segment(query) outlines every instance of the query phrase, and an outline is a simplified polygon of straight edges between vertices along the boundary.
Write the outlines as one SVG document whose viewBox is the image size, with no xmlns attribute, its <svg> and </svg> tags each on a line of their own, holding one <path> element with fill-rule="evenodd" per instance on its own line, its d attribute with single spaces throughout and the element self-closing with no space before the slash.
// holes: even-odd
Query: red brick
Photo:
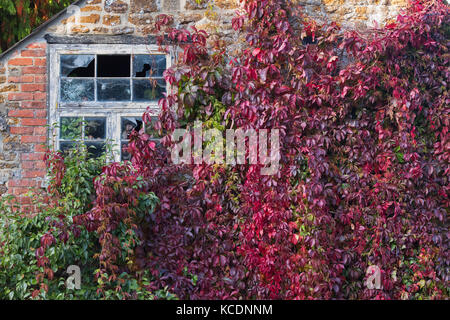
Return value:
<svg viewBox="0 0 450 320">
<path fill-rule="evenodd" d="M 34 178 L 45 177 L 46 171 L 47 170 L 25 170 L 23 173 L 23 177 L 26 178 Z"/>
<path fill-rule="evenodd" d="M 8 100 L 13 101 L 31 100 L 33 100 L 33 93 L 26 92 L 28 93 L 9 93 L 8 96 Z"/>
<path fill-rule="evenodd" d="M 43 42 L 39 43 L 40 42 L 36 43 L 32 43 L 27 46 L 26 47 L 26 48 L 31 49 L 45 49 L 46 47 L 46 43 L 41 43 Z"/>
<path fill-rule="evenodd" d="M 34 113 L 36 118 L 46 118 L 47 116 L 47 110 L 36 110 Z"/>
<path fill-rule="evenodd" d="M 34 65 L 37 66 L 46 66 L 47 62 L 48 61 L 44 58 L 38 59 L 40 58 L 36 58 L 34 61 Z"/>
<path fill-rule="evenodd" d="M 38 182 L 34 180 L 26 179 L 18 179 L 16 180 L 9 180 L 8 183 L 8 187 L 34 187 L 38 185 Z"/>
<path fill-rule="evenodd" d="M 32 203 L 31 198 L 29 197 L 23 196 L 25 197 L 18 197 L 17 199 L 18 203 L 23 204 L 21 205 L 25 204 L 29 204 L 28 205 Z"/>
<path fill-rule="evenodd" d="M 12 191 L 11 193 L 15 195 L 21 195 L 26 193 L 30 190 L 29 188 L 19 187 L 14 187 L 16 188 L 12 188 L 11 187 Z"/>
<path fill-rule="evenodd" d="M 13 117 L 17 117 L 32 118 L 35 116 L 33 110 L 11 110 L 8 112 L 8 116 Z"/>
<path fill-rule="evenodd" d="M 35 78 L 35 83 L 46 83 L 47 81 L 46 76 L 44 75 L 36 75 Z"/>
<path fill-rule="evenodd" d="M 35 164 L 39 161 L 23 161 L 22 164 L 22 169 L 31 169 L 35 168 Z"/>
<path fill-rule="evenodd" d="M 9 77 L 8 80 L 11 83 L 30 83 L 34 82 L 34 76 L 28 75 L 29 76 L 13 77 Z"/>
<path fill-rule="evenodd" d="M 45 145 L 41 144 L 38 144 L 34 146 L 34 151 L 37 152 L 45 152 L 47 151 L 47 147 Z"/>
<path fill-rule="evenodd" d="M 22 136 L 21 137 L 21 142 L 24 143 L 42 143 L 46 142 L 46 136 L 42 136 L 28 135 L 24 135 Z"/>
<path fill-rule="evenodd" d="M 26 154 L 22 154 L 21 156 L 21 160 L 24 161 L 43 161 L 45 154 L 45 153 L 30 153 Z"/>
<path fill-rule="evenodd" d="M 33 59 L 31 58 L 14 58 L 10 60 L 9 60 L 8 64 L 10 65 L 19 66 L 29 66 L 33 65 Z"/>
<path fill-rule="evenodd" d="M 34 129 L 31 127 L 10 127 L 10 133 L 13 134 L 32 134 L 34 133 Z"/>
<path fill-rule="evenodd" d="M 46 72 L 46 68 L 44 67 L 23 67 L 22 69 L 22 73 L 25 74 L 45 74 Z"/>
<path fill-rule="evenodd" d="M 47 107 L 45 102 L 27 101 L 23 102 L 22 101 L 21 106 L 22 108 L 37 109 L 46 109 Z"/>
<path fill-rule="evenodd" d="M 39 93 L 34 93 L 34 100 L 37 101 L 45 101 L 47 96 L 48 95 L 44 92 L 37 92 Z"/>
<path fill-rule="evenodd" d="M 46 167 L 45 162 L 41 161 L 23 161 L 22 164 L 22 168 L 25 169 L 46 169 Z"/>
<path fill-rule="evenodd" d="M 47 122 L 47 120 L 45 119 L 27 118 L 25 118 L 21 120 L 21 124 L 25 126 L 45 126 Z"/>
<path fill-rule="evenodd" d="M 46 85 L 44 84 L 22 84 L 21 89 L 22 91 L 27 92 L 33 92 L 38 91 L 45 92 L 46 88 Z"/>
<path fill-rule="evenodd" d="M 34 130 L 34 135 L 47 135 L 47 128 L 45 127 L 35 127 Z"/>
<path fill-rule="evenodd" d="M 37 50 L 24 50 L 21 52 L 21 56 L 24 57 L 45 57 L 46 55 L 46 51 L 41 49 Z"/>
</svg>

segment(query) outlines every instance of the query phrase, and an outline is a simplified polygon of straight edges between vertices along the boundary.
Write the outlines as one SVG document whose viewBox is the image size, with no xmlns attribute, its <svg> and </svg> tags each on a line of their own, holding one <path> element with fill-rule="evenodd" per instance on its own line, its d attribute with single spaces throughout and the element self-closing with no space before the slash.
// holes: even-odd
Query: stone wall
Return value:
<svg viewBox="0 0 450 320">
<path fill-rule="evenodd" d="M 302 1 L 298 0 L 299 5 L 303 7 L 305 12 L 310 16 L 321 22 L 334 21 L 345 28 L 355 28 L 359 30 L 374 26 L 374 21 L 380 26 L 392 20 L 397 16 L 401 9 L 407 6 L 408 0 L 310 0 Z"/>
<path fill-rule="evenodd" d="M 232 42 L 235 34 L 231 26 L 231 21 L 239 7 L 239 0 L 113 0 L 87 0 L 85 4 L 71 16 L 61 21 L 61 24 L 50 27 L 49 32 L 60 34 L 91 34 L 120 35 L 127 34 L 139 36 L 155 33 L 155 21 L 157 16 L 163 13 L 173 16 L 173 26 L 185 27 L 194 25 L 198 28 L 203 29 L 214 35 L 219 36 L 225 41 Z"/>
<path fill-rule="evenodd" d="M 80 11 L 50 29 L 53 33 L 109 34 L 114 35 L 123 34 L 144 35 L 154 33 L 155 17 L 162 13 L 169 14 L 174 17 L 174 25 L 186 27 L 192 25 L 205 30 L 209 33 L 220 37 L 223 41 L 231 43 L 235 41 L 235 33 L 231 26 L 231 21 L 240 5 L 240 0 L 87 0 L 85 5 L 81 7 Z M 407 5 L 407 0 L 295 0 L 304 10 L 307 15 L 321 22 L 334 21 L 346 28 L 355 28 L 362 29 L 373 26 L 375 22 L 380 25 L 395 18 L 401 9 Z"/>
</svg>

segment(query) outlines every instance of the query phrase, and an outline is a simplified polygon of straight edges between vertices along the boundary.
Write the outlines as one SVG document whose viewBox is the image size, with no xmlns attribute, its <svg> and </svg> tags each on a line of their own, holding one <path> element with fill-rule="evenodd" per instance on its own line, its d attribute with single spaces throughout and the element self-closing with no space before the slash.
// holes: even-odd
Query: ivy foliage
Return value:
<svg viewBox="0 0 450 320">
<path fill-rule="evenodd" d="M 32 30 L 72 3 L 72 0 L 0 0 L 0 53 L 10 47 L 15 43 L 30 34 Z"/>
<path fill-rule="evenodd" d="M 13 198 L 4 198 L 0 204 L 0 285 L 0 299 L 122 299 L 126 298 L 143 299 L 151 299 L 157 297 L 144 287 L 150 283 L 148 272 L 141 272 L 138 276 L 124 268 L 118 277 L 117 283 L 121 283 L 121 290 L 115 291 L 114 282 L 100 292 L 104 285 L 101 279 L 97 279 L 95 275 L 99 270 L 99 262 L 95 257 L 100 249 L 98 236 L 82 226 L 73 225 L 77 217 L 91 209 L 95 198 L 94 178 L 101 174 L 103 167 L 106 163 L 106 155 L 96 159 L 90 157 L 86 147 L 80 144 L 63 157 L 58 153 L 48 154 L 48 163 L 50 183 L 47 194 L 31 194 L 37 214 L 20 214 L 19 207 L 14 203 Z M 81 268 L 81 289 L 67 289 L 66 281 L 70 275 L 66 271 L 72 264 Z M 128 231 L 125 225 L 121 223 L 115 233 L 124 248 L 136 235 Z M 153 195 L 142 196 L 138 211 L 152 211 L 158 199 Z M 167 298 L 174 297 L 166 291 L 162 290 L 155 294 Z M 127 249 L 121 253 L 124 267 L 126 265 Z"/>
<path fill-rule="evenodd" d="M 171 298 L 169 292 L 183 299 L 449 299 L 449 261 L 448 257 L 449 159 L 449 6 L 441 0 L 415 0 L 393 23 L 365 34 L 350 30 L 344 32 L 334 23 L 321 25 L 305 17 L 290 0 L 243 0 L 243 10 L 232 21 L 233 28 L 245 39 L 245 46 L 233 56 L 227 56 L 225 48 L 207 46 L 213 41 L 205 31 L 173 28 L 171 16 L 156 16 L 156 27 L 161 33 L 160 40 L 167 39 L 179 44 L 180 62 L 164 73 L 166 81 L 175 89 L 159 101 L 161 115 L 154 128 L 165 135 L 157 145 L 144 131 L 131 133 L 128 150 L 132 155 L 131 161 L 106 165 L 96 174 L 90 193 L 77 191 L 75 181 L 64 183 L 64 177 L 76 178 L 63 164 L 67 161 L 57 153 L 47 159 L 54 176 L 49 189 L 57 202 L 67 195 L 54 193 L 65 186 L 84 199 L 93 198 L 68 223 L 53 230 L 59 235 L 84 229 L 95 241 L 89 240 L 97 267 L 94 271 L 98 297 L 136 298 L 136 292 L 143 290 L 148 294 L 165 292 L 158 297 Z M 176 128 L 190 128 L 195 120 L 202 120 L 204 129 L 278 129 L 280 133 L 280 167 L 274 175 L 261 175 L 261 164 L 174 164 L 171 160 L 172 134 Z M 61 243 L 46 232 L 40 238 L 36 263 L 46 280 L 53 267 L 46 256 Z M 366 284 L 371 266 L 376 266 L 381 274 L 380 288 L 374 288 Z M 42 296 L 49 291 L 44 283 L 33 296 Z M 152 125 L 149 111 L 142 116 L 147 125 Z M 123 275 L 136 279 L 139 289 L 125 279 Z M 9 241 L 22 241 L 16 236 Z"/>
</svg>

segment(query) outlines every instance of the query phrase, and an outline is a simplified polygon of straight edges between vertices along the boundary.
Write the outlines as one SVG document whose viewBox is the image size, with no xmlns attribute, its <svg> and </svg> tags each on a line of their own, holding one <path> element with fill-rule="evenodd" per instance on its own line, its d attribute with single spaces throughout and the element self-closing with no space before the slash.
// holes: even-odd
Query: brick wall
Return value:
<svg viewBox="0 0 450 320">
<path fill-rule="evenodd" d="M 29 44 L 0 65 L 0 120 L 0 168 L 0 194 L 8 193 L 15 195 L 20 203 L 26 205 L 30 204 L 30 199 L 22 195 L 30 189 L 41 186 L 45 175 L 45 165 L 43 159 L 45 150 L 44 145 L 47 138 L 47 116 L 46 93 L 47 79 L 46 42 L 38 42 Z"/>
</svg>

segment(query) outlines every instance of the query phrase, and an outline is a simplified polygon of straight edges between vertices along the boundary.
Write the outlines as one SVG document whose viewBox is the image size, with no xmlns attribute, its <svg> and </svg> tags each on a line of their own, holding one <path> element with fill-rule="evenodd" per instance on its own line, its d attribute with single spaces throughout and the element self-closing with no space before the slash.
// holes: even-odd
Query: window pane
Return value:
<svg viewBox="0 0 450 320">
<path fill-rule="evenodd" d="M 75 142 L 60 142 L 60 150 L 64 153 L 68 153 L 69 150 L 73 148 L 76 144 Z"/>
<path fill-rule="evenodd" d="M 129 154 L 126 150 L 126 149 L 128 146 L 128 142 L 122 142 L 121 145 L 121 161 L 130 160 L 131 158 L 131 154 Z"/>
<path fill-rule="evenodd" d="M 166 55 L 152 55 L 135 55 L 133 62 L 133 77 L 162 77 L 163 73 L 166 68 Z"/>
<path fill-rule="evenodd" d="M 130 55 L 97 55 L 97 77 L 130 77 Z"/>
<path fill-rule="evenodd" d="M 95 77 L 95 55 L 61 55 L 60 61 L 61 63 L 61 76 L 68 77 Z"/>
<path fill-rule="evenodd" d="M 61 79 L 60 100 L 65 102 L 88 101 L 94 101 L 94 80 L 72 79 Z"/>
<path fill-rule="evenodd" d="M 142 128 L 143 122 L 141 117 L 122 117 L 121 120 L 121 139 L 125 140 L 128 139 L 132 131 L 138 131 Z"/>
<path fill-rule="evenodd" d="M 81 139 L 81 135 L 82 131 L 81 129 L 82 119 L 77 117 L 61 117 L 60 128 L 60 138 L 66 140 L 74 140 Z"/>
<path fill-rule="evenodd" d="M 85 140 L 92 140 L 105 139 L 106 135 L 106 119 L 104 118 L 85 118 Z"/>
<path fill-rule="evenodd" d="M 163 93 L 165 93 L 165 87 L 166 85 L 165 80 L 161 79 L 157 80 L 153 79 L 148 79 L 144 80 L 133 80 L 133 101 L 147 101 L 158 100 L 163 97 Z"/>
<path fill-rule="evenodd" d="M 85 144 L 88 150 L 90 157 L 96 158 L 102 155 L 105 151 L 105 143 L 101 142 L 86 142 Z"/>
<path fill-rule="evenodd" d="M 98 80 L 97 83 L 98 101 L 129 101 L 131 95 L 130 84 L 130 80 Z"/>
</svg>

